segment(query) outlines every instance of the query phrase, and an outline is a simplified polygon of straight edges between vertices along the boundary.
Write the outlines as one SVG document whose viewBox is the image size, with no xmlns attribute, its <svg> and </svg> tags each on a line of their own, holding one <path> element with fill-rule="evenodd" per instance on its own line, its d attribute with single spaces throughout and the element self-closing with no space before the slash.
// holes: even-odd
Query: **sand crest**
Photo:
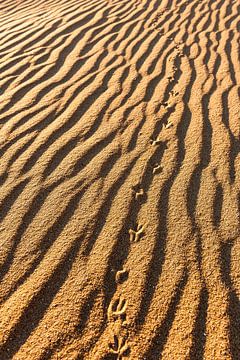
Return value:
<svg viewBox="0 0 240 360">
<path fill-rule="evenodd" d="M 0 5 L 0 313 L 0 360 L 43 360 L 52 359 L 75 360 L 204 360 L 240 360 L 240 144 L 240 48 L 240 1 L 228 0 L 16 0 L 1 0 Z"/>
</svg>

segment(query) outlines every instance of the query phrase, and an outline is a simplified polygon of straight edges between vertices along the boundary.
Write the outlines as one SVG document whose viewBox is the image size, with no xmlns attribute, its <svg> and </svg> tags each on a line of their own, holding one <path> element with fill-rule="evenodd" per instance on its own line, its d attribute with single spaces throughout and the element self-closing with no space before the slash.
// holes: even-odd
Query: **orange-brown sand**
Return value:
<svg viewBox="0 0 240 360">
<path fill-rule="evenodd" d="M 237 0 L 0 0 L 0 306 L 0 360 L 121 360 L 240 360 L 240 41 L 240 4 Z"/>
</svg>

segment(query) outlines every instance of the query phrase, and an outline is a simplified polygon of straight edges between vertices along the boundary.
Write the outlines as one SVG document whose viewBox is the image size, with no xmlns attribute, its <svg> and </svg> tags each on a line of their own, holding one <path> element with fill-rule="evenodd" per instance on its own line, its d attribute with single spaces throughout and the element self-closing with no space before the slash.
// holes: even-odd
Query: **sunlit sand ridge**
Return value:
<svg viewBox="0 0 240 360">
<path fill-rule="evenodd" d="M 69 360 L 188 360 L 240 360 L 240 355 L 240 108 L 240 65 L 240 2 L 232 0 L 57 0 L 50 1 L 22 0 L 1 0 L 0 8 L 0 251 L 0 360 L 31 360 L 64 359 Z"/>
</svg>

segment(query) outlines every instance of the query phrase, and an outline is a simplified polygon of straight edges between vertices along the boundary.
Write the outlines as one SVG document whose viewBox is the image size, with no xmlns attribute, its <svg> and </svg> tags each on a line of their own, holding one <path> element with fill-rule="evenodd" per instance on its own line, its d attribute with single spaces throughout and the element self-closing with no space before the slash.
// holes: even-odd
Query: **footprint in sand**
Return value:
<svg viewBox="0 0 240 360">
<path fill-rule="evenodd" d="M 128 276 L 128 272 L 127 270 L 123 268 L 122 270 L 117 271 L 115 276 L 115 280 L 117 284 L 120 284 L 127 280 Z"/>
<path fill-rule="evenodd" d="M 108 319 L 110 320 L 118 318 L 121 318 L 122 321 L 125 321 L 126 317 L 126 315 L 127 301 L 121 297 L 115 300 L 113 299 L 110 303 L 107 314 L 108 315 Z"/>
<path fill-rule="evenodd" d="M 136 185 L 132 186 L 132 188 L 133 194 L 136 200 L 138 200 L 143 197 L 144 197 L 145 194 L 143 189 L 141 187 L 139 183 Z"/>
<path fill-rule="evenodd" d="M 123 359 L 129 355 L 130 353 L 130 348 L 125 338 L 115 335 L 114 334 L 113 340 L 110 344 L 109 342 L 110 353 L 116 355 L 116 359 Z"/>
<path fill-rule="evenodd" d="M 152 172 L 154 173 L 152 174 L 157 174 L 161 172 L 162 170 L 162 168 L 160 164 L 155 164 L 155 167 L 154 165 Z"/>
<path fill-rule="evenodd" d="M 170 90 L 172 91 L 170 92 L 172 96 L 178 96 L 179 94 L 180 93 L 174 90 Z"/>
<path fill-rule="evenodd" d="M 129 230 L 130 238 L 130 242 L 138 242 L 142 236 L 144 232 L 144 225 L 139 224 L 136 231 L 132 229 Z"/>
<path fill-rule="evenodd" d="M 138 199 L 143 197 L 144 195 L 144 190 L 141 188 L 137 193 L 136 191 L 135 198 L 137 201 Z"/>
<path fill-rule="evenodd" d="M 173 127 L 173 123 L 169 120 L 167 123 L 167 124 L 164 125 L 165 130 L 166 129 L 170 129 L 168 128 Z"/>
<path fill-rule="evenodd" d="M 160 145 L 162 142 L 159 138 L 158 136 L 156 139 L 150 139 L 150 142 L 153 146 Z"/>
</svg>

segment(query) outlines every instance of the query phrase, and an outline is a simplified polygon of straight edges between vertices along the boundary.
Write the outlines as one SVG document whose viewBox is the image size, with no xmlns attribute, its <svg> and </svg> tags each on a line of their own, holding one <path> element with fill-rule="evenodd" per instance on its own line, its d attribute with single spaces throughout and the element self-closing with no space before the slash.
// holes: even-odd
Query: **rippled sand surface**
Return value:
<svg viewBox="0 0 240 360">
<path fill-rule="evenodd" d="M 0 5 L 0 318 L 0 360 L 45 360 L 52 359 L 75 360 L 240 360 L 240 74 L 240 2 L 232 0 L 92 0 L 1 0 Z"/>
</svg>

